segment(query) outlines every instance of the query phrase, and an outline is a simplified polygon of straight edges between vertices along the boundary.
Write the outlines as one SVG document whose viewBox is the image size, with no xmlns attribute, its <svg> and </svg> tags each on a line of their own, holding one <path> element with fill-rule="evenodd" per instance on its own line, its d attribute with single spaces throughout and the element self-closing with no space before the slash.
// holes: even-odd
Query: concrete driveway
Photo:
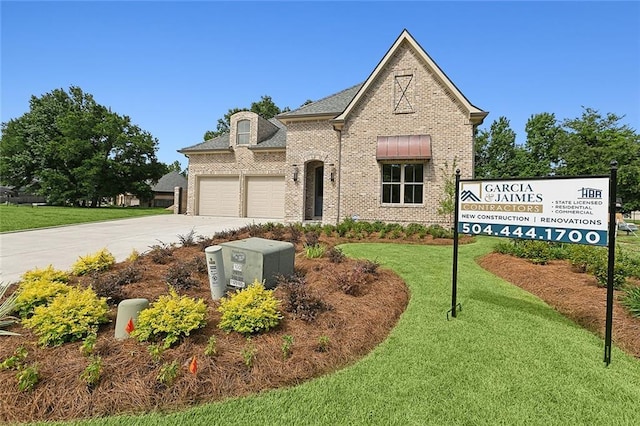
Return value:
<svg viewBox="0 0 640 426">
<path fill-rule="evenodd" d="M 128 257 L 134 249 L 141 253 L 147 251 L 150 246 L 161 242 L 166 244 L 179 242 L 178 236 L 187 234 L 192 230 L 198 235 L 211 237 L 214 233 L 224 230 L 236 229 L 251 223 L 275 222 L 273 219 L 237 218 L 176 215 L 160 215 L 145 217 L 66 226 L 19 232 L 0 234 L 0 282 L 17 282 L 23 273 L 36 267 L 43 268 L 51 264 L 55 269 L 68 270 L 78 257 L 94 253 L 105 247 L 115 256 L 117 261 L 121 261 Z"/>
</svg>

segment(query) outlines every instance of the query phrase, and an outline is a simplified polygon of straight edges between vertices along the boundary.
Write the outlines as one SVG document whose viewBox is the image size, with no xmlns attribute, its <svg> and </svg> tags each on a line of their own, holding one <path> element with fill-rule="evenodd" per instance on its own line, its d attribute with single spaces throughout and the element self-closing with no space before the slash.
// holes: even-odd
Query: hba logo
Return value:
<svg viewBox="0 0 640 426">
<path fill-rule="evenodd" d="M 602 199 L 602 190 L 600 189 L 583 187 L 579 191 L 580 195 L 579 199 Z"/>
</svg>

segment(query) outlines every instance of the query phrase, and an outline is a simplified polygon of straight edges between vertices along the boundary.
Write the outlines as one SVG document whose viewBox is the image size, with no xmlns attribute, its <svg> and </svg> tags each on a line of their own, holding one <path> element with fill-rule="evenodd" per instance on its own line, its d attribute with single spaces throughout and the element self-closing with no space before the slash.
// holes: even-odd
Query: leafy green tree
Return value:
<svg viewBox="0 0 640 426">
<path fill-rule="evenodd" d="M 208 140 L 229 132 L 230 120 L 231 116 L 242 111 L 250 111 L 259 115 L 268 120 L 283 112 L 289 111 L 289 108 L 281 109 L 275 104 L 269 95 L 262 96 L 260 101 L 254 102 L 251 104 L 250 108 L 235 108 L 229 109 L 227 113 L 217 121 L 217 126 L 215 131 L 211 130 L 206 131 L 203 136 L 204 140 Z"/>
<path fill-rule="evenodd" d="M 47 197 L 48 201 L 55 204 L 88 204 L 97 207 L 103 197 L 113 197 L 120 193 L 129 192 L 141 197 L 148 197 L 151 193 L 150 183 L 158 180 L 167 168 L 156 159 L 157 140 L 132 122 L 128 116 L 122 116 L 95 102 L 94 97 L 78 87 L 73 86 L 67 91 L 58 88 L 40 97 L 31 96 L 29 112 L 2 125 L 2 137 L 0 141 L 0 173 L 9 185 L 24 187 L 37 194 Z"/>
<path fill-rule="evenodd" d="M 500 178 L 517 176 L 521 173 L 526 161 L 526 154 L 522 148 L 516 146 L 515 142 L 516 134 L 510 127 L 509 121 L 506 117 L 502 116 L 492 123 L 489 130 L 479 130 L 476 135 L 474 148 L 475 152 L 475 178 Z"/>
<path fill-rule="evenodd" d="M 527 138 L 524 148 L 526 155 L 526 160 L 525 167 L 521 176 L 535 177 L 552 175 L 559 163 L 559 153 L 558 148 L 565 135 L 554 114 L 545 112 L 533 115 L 530 117 L 525 126 Z"/>
<path fill-rule="evenodd" d="M 172 163 L 166 166 L 166 173 L 164 174 L 174 171 L 186 177 L 186 173 L 187 171 L 185 168 L 183 171 L 180 161 L 177 160 Z"/>
<path fill-rule="evenodd" d="M 640 137 L 634 129 L 620 123 L 622 117 L 612 113 L 608 113 L 604 116 L 592 108 L 584 108 L 582 116 L 578 118 L 563 120 L 563 126 L 566 136 L 559 146 L 560 164 L 557 170 L 558 174 L 570 176 L 608 174 L 610 169 L 610 162 L 615 159 L 618 163 L 618 196 L 622 198 L 625 208 L 631 210 L 640 209 Z"/>
</svg>

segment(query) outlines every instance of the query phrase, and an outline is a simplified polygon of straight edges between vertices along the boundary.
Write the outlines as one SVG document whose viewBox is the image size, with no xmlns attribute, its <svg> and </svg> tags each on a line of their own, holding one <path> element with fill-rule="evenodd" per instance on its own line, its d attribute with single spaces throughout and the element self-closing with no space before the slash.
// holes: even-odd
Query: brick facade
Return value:
<svg viewBox="0 0 640 426">
<path fill-rule="evenodd" d="M 320 221 L 324 224 L 335 224 L 347 217 L 357 216 L 360 220 L 448 225 L 449 218 L 438 215 L 439 200 L 443 197 L 445 165 L 452 174 L 454 161 L 465 179 L 473 176 L 473 145 L 474 129 L 488 114 L 471 105 L 406 31 L 397 40 L 366 82 L 346 100 L 338 113 L 318 112 L 320 107 L 297 110 L 314 113 L 288 112 L 277 117 L 286 127 L 286 150 L 262 152 L 246 146 L 236 146 L 236 125 L 239 120 L 251 120 L 251 144 L 256 144 L 278 131 L 278 127 L 248 111 L 232 115 L 229 143 L 234 149 L 199 154 L 189 153 L 189 192 L 188 213 L 197 214 L 198 179 L 202 176 L 238 175 L 241 191 L 237 210 L 241 217 L 245 211 L 245 176 L 271 174 L 285 176 L 285 192 L 284 221 L 289 222 Z M 382 198 L 382 168 L 385 162 L 423 164 L 423 189 L 422 204 L 384 204 Z M 376 156 L 378 136 L 430 135 L 431 158 L 418 160 L 379 160 Z M 321 184 L 315 176 L 320 166 L 324 168 Z M 317 216 L 315 206 L 322 202 L 322 214 Z M 316 190 L 318 184 L 323 186 L 321 201 Z"/>
</svg>

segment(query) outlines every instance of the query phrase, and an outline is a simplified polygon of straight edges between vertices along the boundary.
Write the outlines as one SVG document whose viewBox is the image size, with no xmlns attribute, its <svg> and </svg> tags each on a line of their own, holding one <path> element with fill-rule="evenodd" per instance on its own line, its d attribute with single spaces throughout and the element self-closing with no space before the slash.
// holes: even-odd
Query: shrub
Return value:
<svg viewBox="0 0 640 426">
<path fill-rule="evenodd" d="M 250 369 L 253 365 L 257 354 L 257 350 L 250 337 L 248 337 L 246 343 L 241 352 L 245 366 Z"/>
<path fill-rule="evenodd" d="M 130 335 L 140 341 L 145 341 L 163 339 L 165 348 L 169 348 L 183 336 L 189 336 L 190 332 L 206 325 L 207 307 L 202 299 L 196 299 L 178 295 L 172 287 L 168 295 L 160 296 L 157 301 L 152 303 L 150 307 L 140 312 L 135 330 L 132 331 Z"/>
<path fill-rule="evenodd" d="M 195 256 L 192 261 L 191 264 L 192 269 L 196 271 L 198 273 L 203 274 L 208 273 L 208 268 L 206 260 L 206 256 L 204 254 L 200 254 L 200 255 Z"/>
<path fill-rule="evenodd" d="M 261 224 L 251 223 L 253 224 L 250 224 L 245 227 L 250 237 L 263 237 L 267 231 L 266 227 Z"/>
<path fill-rule="evenodd" d="M 288 225 L 289 237 L 289 242 L 290 242 L 295 245 L 299 242 L 302 234 L 300 226 L 297 224 L 290 224 Z"/>
<path fill-rule="evenodd" d="M 178 375 L 178 363 L 176 359 L 172 362 L 163 364 L 156 379 L 160 383 L 166 386 L 171 386 L 177 377 Z"/>
<path fill-rule="evenodd" d="M 18 291 L 14 291 L 11 296 L 7 297 L 0 305 L 0 335 L 17 335 L 17 333 L 10 332 L 2 329 L 12 324 L 18 319 L 12 316 L 11 315 L 16 307 L 16 299 L 18 295 Z M 7 289 L 9 288 L 10 284 L 5 284 L 0 282 L 0 299 L 2 299 Z"/>
<path fill-rule="evenodd" d="M 19 284 L 18 293 L 15 307 L 18 313 L 21 318 L 26 318 L 32 315 L 36 307 L 48 304 L 54 297 L 62 294 L 66 294 L 72 288 L 64 283 L 55 281 L 44 280 L 24 281 Z"/>
<path fill-rule="evenodd" d="M 332 236 L 335 229 L 336 228 L 332 225 L 325 225 L 322 227 L 322 231 L 326 237 L 330 237 Z"/>
<path fill-rule="evenodd" d="M 217 342 L 216 338 L 213 334 L 208 340 L 207 344 L 204 351 L 204 354 L 210 357 L 217 355 Z"/>
<path fill-rule="evenodd" d="M 271 230 L 271 234 L 273 239 L 276 240 L 280 240 L 283 238 L 284 232 L 284 228 L 282 224 L 275 224 Z"/>
<path fill-rule="evenodd" d="M 150 245 L 150 250 L 148 254 L 153 262 L 157 264 L 164 264 L 168 263 L 173 255 L 173 246 L 160 242 L 161 243 L 151 246 Z"/>
<path fill-rule="evenodd" d="M 277 326 L 283 317 L 279 311 L 280 301 L 275 298 L 272 290 L 266 290 L 262 284 L 256 280 L 246 288 L 237 292 L 228 298 L 221 298 L 218 310 L 222 315 L 219 324 L 219 328 L 228 332 L 233 331 L 246 335 L 267 331 L 272 328 Z"/>
<path fill-rule="evenodd" d="M 331 263 L 341 263 L 345 260 L 345 256 L 343 252 L 340 248 L 334 246 L 330 248 L 327 252 L 328 257 Z"/>
<path fill-rule="evenodd" d="M 295 317 L 308 322 L 315 320 L 319 313 L 331 309 L 330 305 L 327 304 L 310 292 L 305 279 L 302 275 L 294 274 L 289 276 L 280 275 L 276 277 L 278 288 L 282 289 L 287 295 L 285 302 L 285 310 L 293 314 Z"/>
<path fill-rule="evenodd" d="M 182 247 L 188 247 L 197 245 L 196 241 L 196 237 L 195 230 L 193 229 L 188 233 L 184 235 L 178 235 L 178 238 Z"/>
<path fill-rule="evenodd" d="M 632 316 L 640 318 L 640 287 L 628 287 L 625 291 L 623 296 L 621 300 L 622 305 L 625 306 Z"/>
<path fill-rule="evenodd" d="M 375 275 L 380 265 L 380 263 L 376 260 L 373 261 L 365 259 L 366 260 L 358 260 L 355 264 L 354 269 L 359 270 L 366 274 L 371 274 Z"/>
<path fill-rule="evenodd" d="M 604 287 L 608 286 L 608 258 L 606 254 L 598 257 L 592 265 L 592 272 L 596 279 L 599 286 Z M 623 261 L 617 258 L 616 258 L 614 263 L 613 280 L 613 288 L 619 290 L 625 286 L 627 277 L 630 277 L 628 265 Z"/>
<path fill-rule="evenodd" d="M 18 370 L 22 368 L 25 360 L 29 352 L 23 346 L 19 346 L 14 352 L 13 355 L 7 358 L 0 363 L 0 370 Z"/>
<path fill-rule="evenodd" d="M 191 271 L 195 265 L 189 262 L 179 262 L 168 270 L 165 276 L 165 281 L 169 286 L 178 290 L 185 290 L 199 286 L 199 282 L 191 277 Z"/>
<path fill-rule="evenodd" d="M 98 298 L 92 289 L 81 290 L 72 286 L 67 293 L 56 296 L 48 305 L 36 307 L 31 318 L 23 320 L 23 325 L 33 329 L 35 334 L 39 336 L 39 343 L 51 346 L 58 346 L 65 342 L 81 340 L 90 333 L 95 332 L 99 324 L 107 322 L 108 307 L 104 298 Z"/>
<path fill-rule="evenodd" d="M 134 262 L 138 260 L 140 258 L 140 254 L 136 249 L 132 249 L 131 254 L 130 252 L 129 256 L 125 259 L 130 262 Z"/>
<path fill-rule="evenodd" d="M 40 379 L 38 367 L 35 365 L 21 369 L 16 376 L 18 383 L 18 390 L 22 392 L 32 391 L 33 389 Z"/>
<path fill-rule="evenodd" d="M 434 238 L 453 238 L 453 232 L 442 227 L 442 226 L 435 224 L 437 225 L 432 225 L 427 228 L 427 232 Z"/>
<path fill-rule="evenodd" d="M 598 247 L 585 245 L 571 244 L 567 250 L 568 259 L 574 269 L 580 272 L 589 272 L 593 270 L 593 265 L 597 260 L 599 258 L 606 257 L 606 249 Z"/>
<path fill-rule="evenodd" d="M 126 298 L 121 285 L 117 283 L 111 274 L 91 274 L 88 284 L 95 292 L 98 297 L 105 298 L 108 304 L 114 306 Z"/>
<path fill-rule="evenodd" d="M 307 231 L 305 234 L 305 247 L 311 246 L 315 246 L 319 244 L 319 234 L 315 231 Z"/>
<path fill-rule="evenodd" d="M 313 258 L 320 258 L 324 255 L 326 248 L 325 246 L 318 244 L 311 246 L 305 246 L 304 251 L 305 249 L 305 256 L 310 259 Z"/>
<path fill-rule="evenodd" d="M 409 223 L 405 228 L 405 235 L 408 237 L 412 236 L 421 232 L 426 232 L 426 230 L 424 226 L 420 224 L 414 223 Z"/>
<path fill-rule="evenodd" d="M 323 335 L 319 337 L 318 342 L 317 349 L 315 349 L 319 352 L 326 352 L 329 350 L 330 340 L 328 336 L 324 335 Z"/>
<path fill-rule="evenodd" d="M 291 354 L 291 349 L 293 345 L 294 341 L 294 340 L 293 336 L 289 335 L 284 335 L 283 338 L 283 343 L 281 347 L 284 359 L 288 358 Z"/>
<path fill-rule="evenodd" d="M 346 294 L 353 296 L 361 295 L 364 286 L 367 282 L 367 274 L 363 270 L 358 268 L 355 268 L 343 274 L 334 276 L 334 281 L 338 288 Z"/>
<path fill-rule="evenodd" d="M 81 256 L 72 266 L 72 273 L 78 276 L 82 276 L 91 272 L 102 271 L 110 268 L 115 262 L 115 257 L 105 248 L 95 253 L 85 256 Z"/>
<path fill-rule="evenodd" d="M 89 388 L 94 388 L 98 383 L 101 377 L 102 373 L 102 358 L 98 356 L 90 356 L 90 362 L 80 375 L 80 379 L 86 383 Z"/>
<path fill-rule="evenodd" d="M 23 282 L 28 281 L 39 281 L 43 280 L 56 282 L 67 283 L 69 279 L 69 274 L 63 271 L 54 269 L 52 265 L 50 265 L 46 268 L 42 269 L 37 268 L 26 272 L 21 277 Z"/>
</svg>

